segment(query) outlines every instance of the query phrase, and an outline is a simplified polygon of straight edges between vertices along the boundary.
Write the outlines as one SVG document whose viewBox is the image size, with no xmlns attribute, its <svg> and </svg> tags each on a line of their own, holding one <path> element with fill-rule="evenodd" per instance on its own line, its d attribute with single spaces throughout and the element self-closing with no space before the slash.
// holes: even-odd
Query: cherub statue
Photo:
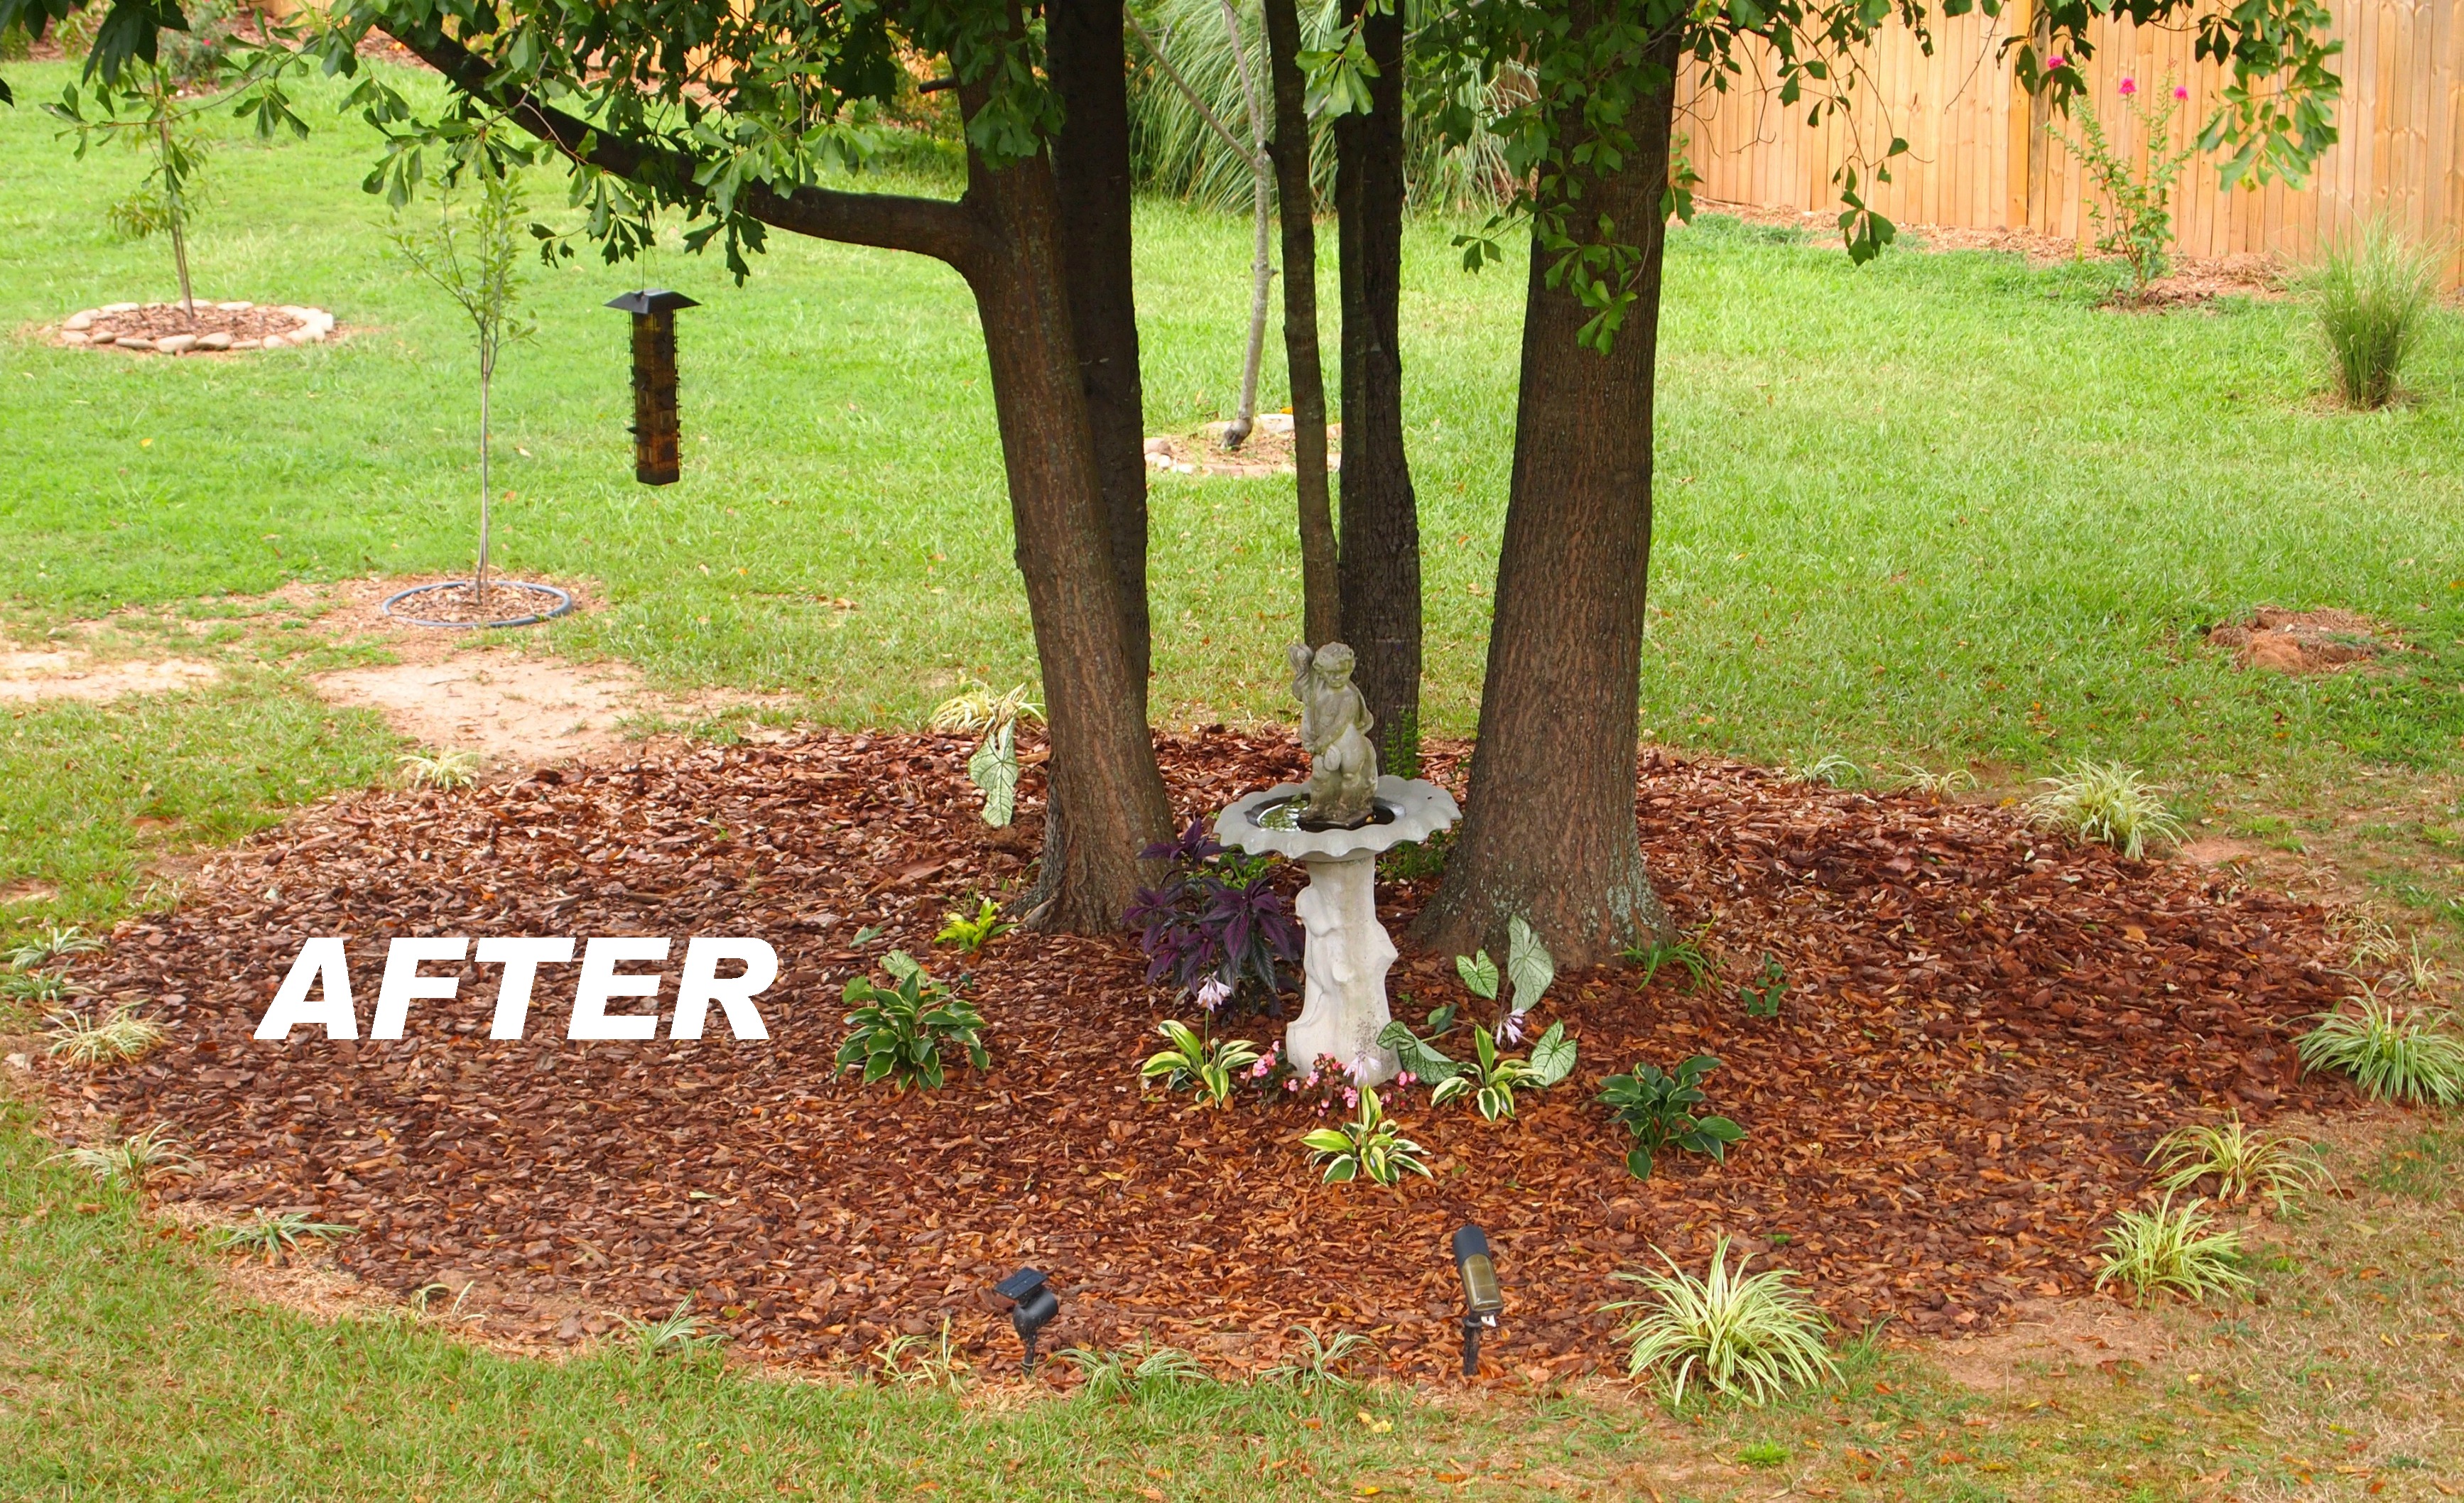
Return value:
<svg viewBox="0 0 2464 1503">
<path fill-rule="evenodd" d="M 1355 660 L 1353 651 L 1342 643 L 1329 643 L 1312 652 L 1306 644 L 1295 642 L 1287 651 L 1294 674 L 1293 691 L 1302 707 L 1301 740 L 1312 760 L 1307 824 L 1323 828 L 1356 828 L 1369 822 L 1373 813 L 1372 797 L 1378 775 L 1375 751 L 1367 735 L 1375 723 L 1359 690 L 1350 681 Z"/>
</svg>

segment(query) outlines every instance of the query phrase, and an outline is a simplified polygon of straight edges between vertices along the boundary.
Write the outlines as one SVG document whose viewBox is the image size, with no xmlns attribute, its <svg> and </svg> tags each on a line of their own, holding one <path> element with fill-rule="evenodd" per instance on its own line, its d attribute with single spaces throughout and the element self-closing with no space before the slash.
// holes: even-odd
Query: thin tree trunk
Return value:
<svg viewBox="0 0 2464 1503">
<path fill-rule="evenodd" d="M 1356 655 L 1355 679 L 1376 722 L 1382 770 L 1412 777 L 1418 771 L 1422 646 L 1422 602 L 1417 504 L 1404 446 L 1398 330 L 1402 225 L 1405 203 L 1403 14 L 1393 5 L 1363 21 L 1363 42 L 1379 75 L 1371 81 L 1372 111 L 1341 117 L 1334 124 L 1340 271 L 1343 448 L 1339 553 L 1342 634 Z M 1346 20 L 1361 11 L 1361 0 L 1345 0 Z"/>
<path fill-rule="evenodd" d="M 483 358 L 480 385 L 479 419 L 481 504 L 478 547 L 474 576 L 474 586 L 477 602 L 484 616 L 487 600 L 490 533 L 492 516 L 490 414 L 490 396 L 493 373 L 490 363 Z"/>
<path fill-rule="evenodd" d="M 1284 268 L 1285 338 L 1294 422 L 1294 451 L 1307 640 L 1314 647 L 1338 638 L 1342 622 L 1337 553 L 1326 469 L 1327 415 L 1317 331 L 1313 195 L 1309 179 L 1309 140 L 1295 0 L 1262 0 L 1269 48 L 1274 117 L 1272 154 L 1277 172 Z"/>
<path fill-rule="evenodd" d="M 195 314 L 191 278 L 185 236 L 186 203 L 176 177 L 169 166 L 172 148 L 168 117 L 168 84 L 158 72 L 154 83 L 158 97 L 158 144 L 168 225 L 184 313 L 193 327 Z"/>
<path fill-rule="evenodd" d="M 1593 963 L 1669 924 L 1641 859 L 1637 822 L 1638 703 L 1651 509 L 1654 383 L 1672 98 L 1647 99 L 1632 121 L 1637 148 L 1612 176 L 1585 182 L 1575 233 L 1587 233 L 1597 215 L 1609 215 L 1617 237 L 1642 250 L 1639 294 L 1606 357 L 1575 343 L 1591 314 L 1573 294 L 1546 285 L 1547 253 L 1534 245 L 1527 296 L 1514 462 L 1466 813 L 1439 892 L 1414 931 L 1424 943 L 1460 952 L 1501 945 L 1510 917 L 1526 917 L 1563 964 Z M 1673 69 L 1676 42 L 1657 45 L 1652 55 Z M 1580 144 L 1576 121 L 1560 123 L 1569 150 Z"/>
<path fill-rule="evenodd" d="M 1132 262 L 1132 189 L 1121 0 L 1053 0 L 1047 18 L 1048 69 L 1066 115 L 1052 149 L 1065 282 L 1131 664 L 1137 718 L 1144 723 L 1151 668 L 1151 622 L 1147 589 L 1148 511 L 1140 358 Z"/>
<path fill-rule="evenodd" d="M 1223 437 L 1226 449 L 1239 449 L 1255 427 L 1257 391 L 1271 277 L 1269 224 L 1274 195 L 1269 136 L 1263 106 L 1232 0 L 1222 0 L 1221 8 L 1242 88 L 1253 144 L 1247 151 L 1253 173 L 1253 229 L 1252 304 L 1239 408 Z"/>
<path fill-rule="evenodd" d="M 1064 288 L 1060 201 L 1050 166 L 1036 157 L 993 173 L 973 163 L 968 198 L 984 228 L 988 252 L 967 268 L 983 327 L 1013 511 L 1017 558 L 1025 585 L 1047 706 L 1049 743 L 1046 840 L 1038 895 L 1027 915 L 1028 926 L 1048 931 L 1099 932 L 1118 927 L 1141 882 L 1137 851 L 1170 834 L 1171 815 L 1121 625 L 1125 621 L 1087 405 L 1080 398 L 1071 312 Z"/>
</svg>

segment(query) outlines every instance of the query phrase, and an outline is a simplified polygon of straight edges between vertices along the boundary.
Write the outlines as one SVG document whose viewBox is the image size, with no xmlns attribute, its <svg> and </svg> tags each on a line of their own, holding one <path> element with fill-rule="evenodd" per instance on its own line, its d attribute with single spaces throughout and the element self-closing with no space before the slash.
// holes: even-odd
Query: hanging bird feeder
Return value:
<svg viewBox="0 0 2464 1503">
<path fill-rule="evenodd" d="M 676 354 L 673 311 L 698 305 L 695 299 L 667 289 L 646 289 L 620 295 L 605 305 L 632 314 L 632 371 L 636 479 L 646 485 L 674 484 L 680 474 Z"/>
</svg>

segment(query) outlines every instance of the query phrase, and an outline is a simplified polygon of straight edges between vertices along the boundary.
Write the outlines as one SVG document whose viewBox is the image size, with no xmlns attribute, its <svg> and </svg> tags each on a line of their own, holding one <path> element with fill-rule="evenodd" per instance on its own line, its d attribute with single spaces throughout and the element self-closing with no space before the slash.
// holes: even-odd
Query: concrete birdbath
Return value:
<svg viewBox="0 0 2464 1503">
<path fill-rule="evenodd" d="M 1297 643 L 1288 652 L 1303 710 L 1302 741 L 1313 760 L 1309 783 L 1281 785 L 1244 797 L 1219 813 L 1214 831 L 1221 845 L 1253 853 L 1273 852 L 1304 863 L 1309 879 L 1294 905 L 1304 929 L 1304 1005 L 1287 1030 L 1285 1058 L 1303 1070 L 1321 1055 L 1341 1060 L 1362 1084 L 1383 1084 L 1398 1072 L 1397 1056 L 1376 1039 L 1391 1020 L 1385 977 L 1397 952 L 1375 910 L 1375 858 L 1393 846 L 1424 839 L 1458 820 L 1461 809 L 1447 790 L 1426 781 L 1378 775 L 1368 731 L 1373 723 L 1357 688 L 1349 681 L 1354 654 L 1338 642 L 1311 651 Z"/>
</svg>

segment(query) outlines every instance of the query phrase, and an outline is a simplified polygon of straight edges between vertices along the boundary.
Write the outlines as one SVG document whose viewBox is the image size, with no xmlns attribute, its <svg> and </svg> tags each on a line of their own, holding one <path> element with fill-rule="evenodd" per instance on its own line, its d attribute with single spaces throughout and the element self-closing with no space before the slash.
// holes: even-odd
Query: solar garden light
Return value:
<svg viewBox="0 0 2464 1503">
<path fill-rule="evenodd" d="M 635 414 L 633 426 L 637 481 L 649 485 L 674 484 L 680 475 L 676 355 L 673 314 L 676 309 L 699 305 L 696 300 L 671 290 L 645 289 L 618 296 L 605 305 L 632 314 L 632 376 Z"/>
<path fill-rule="evenodd" d="M 1037 1345 L 1041 1331 L 1058 1315 L 1059 1302 L 1042 1271 L 1023 1267 L 1000 1282 L 994 1288 L 995 1294 L 1011 1302 L 1010 1321 L 1023 1341 L 1024 1352 L 1023 1368 L 1031 1372 L 1037 1360 Z"/>
<path fill-rule="evenodd" d="M 1484 1328 L 1496 1328 L 1505 1302 L 1485 1234 L 1477 1227 L 1467 1225 L 1457 1230 L 1452 1240 L 1452 1251 L 1463 1292 L 1464 1311 L 1462 1318 L 1463 1377 L 1477 1377 L 1481 1333 Z"/>
</svg>

